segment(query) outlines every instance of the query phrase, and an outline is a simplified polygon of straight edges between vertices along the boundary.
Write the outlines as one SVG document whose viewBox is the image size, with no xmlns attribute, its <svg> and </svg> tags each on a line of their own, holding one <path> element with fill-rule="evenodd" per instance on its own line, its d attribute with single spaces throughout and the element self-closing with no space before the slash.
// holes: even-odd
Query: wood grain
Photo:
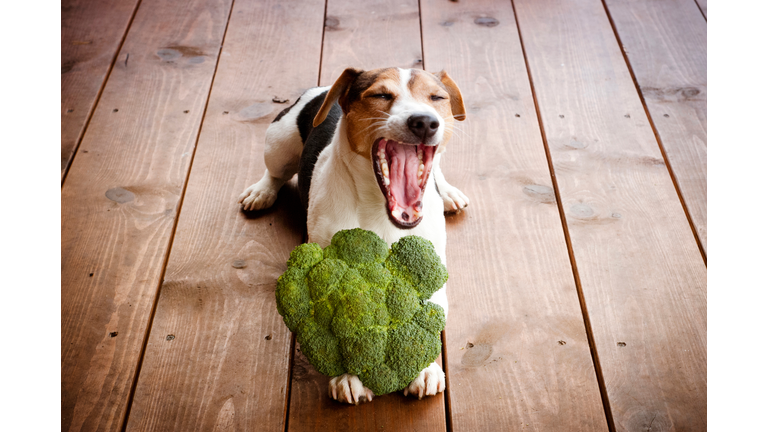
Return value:
<svg viewBox="0 0 768 432">
<path fill-rule="evenodd" d="M 61 348 L 62 404 L 62 430 L 117 430 L 122 428 L 128 400 L 167 253 L 179 203 L 210 87 L 231 3 L 223 0 L 145 0 L 138 11 L 120 54 L 131 53 L 128 65 L 119 62 L 112 72 L 63 187 L 61 196 L 62 280 Z"/>
<path fill-rule="evenodd" d="M 121 43 L 140 0 L 63 0 L 61 7 L 61 175 L 63 179 L 76 147 L 82 136 L 88 119 L 96 104 L 99 92 L 115 59 Z"/>
<path fill-rule="evenodd" d="M 412 0 L 399 1 L 389 0 L 376 0 L 361 2 L 350 0 L 328 0 L 323 52 L 323 59 L 319 85 L 331 85 L 346 67 L 359 67 L 367 70 L 385 67 L 422 68 L 422 55 L 420 38 L 418 1 Z"/>
<path fill-rule="evenodd" d="M 644 1 L 608 0 L 606 4 L 626 53 L 673 172 L 704 252 L 707 250 L 707 24 L 696 5 L 689 0 L 677 0 L 661 2 Z"/>
<path fill-rule="evenodd" d="M 704 16 L 705 20 L 707 17 L 707 0 L 696 0 L 697 4 L 701 11 Z"/>
<path fill-rule="evenodd" d="M 443 165 L 447 180 L 465 192 L 472 202 L 466 211 L 448 218 L 449 317 L 446 331 L 450 402 L 453 431 L 523 430 L 562 431 L 589 431 L 608 430 L 556 200 L 511 3 L 501 0 L 450 3 L 436 0 L 421 0 L 426 68 L 432 72 L 445 68 L 461 88 L 468 111 L 467 122 L 456 124 L 460 131 L 449 146 Z"/>
<path fill-rule="evenodd" d="M 515 0 L 515 6 L 566 219 L 572 248 L 592 328 L 616 430 L 706 430 L 706 372 L 706 269 L 658 145 L 604 9 L 599 1 Z"/>
<path fill-rule="evenodd" d="M 236 197 L 264 174 L 264 135 L 272 119 L 288 105 L 272 102 L 272 98 L 295 100 L 303 91 L 316 85 L 319 66 L 324 7 L 323 1 L 303 0 L 288 2 L 274 0 L 259 2 L 235 2 L 191 173 L 130 415 L 127 430 L 189 431 L 284 430 L 292 338 L 276 309 L 274 293 L 276 279 L 284 272 L 290 251 L 301 242 L 306 225 L 294 184 L 282 189 L 274 207 L 263 212 L 243 213 Z"/>
<path fill-rule="evenodd" d="M 381 0 L 363 3 L 350 0 L 328 0 L 320 84 L 331 85 L 344 69 L 351 66 L 366 69 L 393 66 L 408 68 L 412 67 L 421 68 L 421 52 L 418 2 L 414 0 L 401 1 Z M 355 407 L 348 406 L 329 400 L 327 393 L 328 378 L 315 371 L 298 351 L 294 357 L 288 431 L 366 431 L 399 430 L 442 431 L 446 430 L 444 394 L 419 401 L 406 397 L 399 393 L 375 398 L 373 402 Z"/>
</svg>

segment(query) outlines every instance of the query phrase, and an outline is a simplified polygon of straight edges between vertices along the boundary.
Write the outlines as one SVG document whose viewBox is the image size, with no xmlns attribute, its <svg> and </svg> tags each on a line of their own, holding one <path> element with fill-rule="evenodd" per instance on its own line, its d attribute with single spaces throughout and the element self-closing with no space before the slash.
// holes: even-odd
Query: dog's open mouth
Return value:
<svg viewBox="0 0 768 432">
<path fill-rule="evenodd" d="M 381 190 L 387 200 L 387 209 L 390 219 L 397 227 L 405 229 L 412 228 L 419 224 L 422 218 L 421 214 L 425 187 L 432 167 L 436 146 L 427 146 L 423 144 L 409 144 L 383 138 L 379 138 L 374 144 L 372 150 L 373 169 Z"/>
</svg>

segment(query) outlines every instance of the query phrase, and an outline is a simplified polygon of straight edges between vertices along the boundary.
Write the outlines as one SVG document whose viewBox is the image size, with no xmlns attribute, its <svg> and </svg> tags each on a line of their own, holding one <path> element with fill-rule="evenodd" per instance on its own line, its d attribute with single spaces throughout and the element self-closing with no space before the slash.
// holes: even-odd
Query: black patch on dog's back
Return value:
<svg viewBox="0 0 768 432">
<path fill-rule="evenodd" d="M 297 123 L 304 146 L 299 164 L 298 185 L 301 200 L 306 210 L 308 206 L 309 192 L 313 171 L 319 155 L 331 142 L 339 120 L 342 114 L 342 110 L 338 103 L 333 104 L 325 120 L 313 129 L 312 123 L 325 98 L 327 91 L 317 96 L 304 107 L 297 118 Z"/>
<path fill-rule="evenodd" d="M 297 124 L 303 144 L 306 143 L 308 137 L 313 127 L 313 122 L 316 115 L 323 103 L 328 92 L 327 90 L 315 97 L 304 106 L 297 117 Z M 317 126 L 321 127 L 322 125 Z M 334 127 L 335 129 L 335 122 Z"/>
</svg>

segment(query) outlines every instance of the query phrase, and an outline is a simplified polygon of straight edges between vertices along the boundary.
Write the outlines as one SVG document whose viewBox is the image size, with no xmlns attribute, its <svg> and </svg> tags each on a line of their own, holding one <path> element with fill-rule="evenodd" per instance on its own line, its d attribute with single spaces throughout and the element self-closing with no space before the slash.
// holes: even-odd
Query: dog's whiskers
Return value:
<svg viewBox="0 0 768 432">
<path fill-rule="evenodd" d="M 457 126 L 455 124 L 450 126 L 446 125 L 446 131 L 450 131 L 452 133 L 458 132 L 461 136 L 469 136 L 467 132 L 466 132 L 461 128 Z"/>
<path fill-rule="evenodd" d="M 373 130 L 379 130 L 383 129 L 382 126 L 386 124 L 386 120 L 379 120 L 381 121 L 374 122 L 365 128 L 357 132 L 354 136 L 356 137 L 360 134 L 366 132 L 372 128 L 376 128 Z"/>
</svg>

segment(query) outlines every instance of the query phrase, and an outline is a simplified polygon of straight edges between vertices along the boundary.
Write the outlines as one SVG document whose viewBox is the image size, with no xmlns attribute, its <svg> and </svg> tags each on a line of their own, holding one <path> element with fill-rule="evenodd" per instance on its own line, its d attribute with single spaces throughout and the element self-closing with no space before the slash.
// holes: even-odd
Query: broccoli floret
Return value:
<svg viewBox="0 0 768 432">
<path fill-rule="evenodd" d="M 400 278 L 395 278 L 387 297 L 386 303 L 392 320 L 397 323 L 402 323 L 410 321 L 416 312 L 422 307 L 422 303 L 419 298 L 418 292 L 407 282 Z"/>
<path fill-rule="evenodd" d="M 392 251 L 386 262 L 386 266 L 394 276 L 403 278 L 415 286 L 422 301 L 430 298 L 432 294 L 445 284 L 448 278 L 448 273 L 437 255 L 431 242 L 421 237 L 415 236 L 405 236 L 392 245 Z"/>
<path fill-rule="evenodd" d="M 331 244 L 324 249 L 324 257 L 341 259 L 347 262 L 352 266 L 368 263 L 382 263 L 387 258 L 389 251 L 386 243 L 374 233 L 369 231 L 356 228 L 349 230 L 343 230 L 336 233 L 331 240 Z"/>
<path fill-rule="evenodd" d="M 302 351 L 310 362 L 321 373 L 330 376 L 336 376 L 345 373 L 343 362 L 339 347 L 338 339 L 333 335 L 331 331 L 318 325 L 313 319 L 304 319 L 298 327 L 297 338 Z"/>
<path fill-rule="evenodd" d="M 400 380 L 398 390 L 404 388 L 427 366 L 437 358 L 441 350 L 440 333 L 431 333 L 414 323 L 409 323 L 389 330 L 389 341 L 386 352 L 386 363 L 394 366 Z"/>
<path fill-rule="evenodd" d="M 302 244 L 298 246 L 291 252 L 290 257 L 287 263 L 288 267 L 297 267 L 303 269 L 308 269 L 312 267 L 323 259 L 323 250 L 316 243 L 310 243 L 306 244 Z"/>
<path fill-rule="evenodd" d="M 276 289 L 277 310 L 281 314 L 286 325 L 294 333 L 299 323 L 309 315 L 311 307 L 309 292 L 305 277 L 308 270 L 295 267 L 289 267 L 287 271 L 278 278 Z"/>
<path fill-rule="evenodd" d="M 347 338 L 341 338 L 341 353 L 344 359 L 344 365 L 348 373 L 359 375 L 366 371 L 371 370 L 383 361 L 385 355 L 387 344 L 387 331 L 383 328 L 371 328 L 361 331 L 355 336 Z"/>
<path fill-rule="evenodd" d="M 371 369 L 363 372 L 358 375 L 361 380 L 364 384 L 367 387 L 377 395 L 385 394 L 405 388 L 400 386 L 401 379 L 396 371 L 391 368 L 385 363 L 379 363 Z"/>
<path fill-rule="evenodd" d="M 425 302 L 425 305 L 413 316 L 412 321 L 430 333 L 438 333 L 445 327 L 446 323 L 445 313 L 442 307 L 430 302 Z"/>
<path fill-rule="evenodd" d="M 326 298 L 333 290 L 337 289 L 342 278 L 349 268 L 344 261 L 335 259 L 326 259 L 321 261 L 310 270 L 307 275 L 307 280 L 309 288 L 309 294 L 313 301 L 317 301 Z"/>
<path fill-rule="evenodd" d="M 356 268 L 362 277 L 373 287 L 380 287 L 382 291 L 385 294 L 392 282 L 392 276 L 387 268 L 379 263 L 364 263 L 357 266 Z"/>
<path fill-rule="evenodd" d="M 445 327 L 445 315 L 441 307 L 425 300 L 444 284 L 448 275 L 430 242 L 420 237 L 408 236 L 393 244 L 391 250 L 375 233 L 360 229 L 338 231 L 325 251 L 315 244 L 300 245 L 291 254 L 287 270 L 278 280 L 276 291 L 277 307 L 289 329 L 295 332 L 302 351 L 319 372 L 331 376 L 349 373 L 358 375 L 363 383 L 377 395 L 399 390 L 405 387 L 441 353 L 440 331 Z"/>
</svg>

